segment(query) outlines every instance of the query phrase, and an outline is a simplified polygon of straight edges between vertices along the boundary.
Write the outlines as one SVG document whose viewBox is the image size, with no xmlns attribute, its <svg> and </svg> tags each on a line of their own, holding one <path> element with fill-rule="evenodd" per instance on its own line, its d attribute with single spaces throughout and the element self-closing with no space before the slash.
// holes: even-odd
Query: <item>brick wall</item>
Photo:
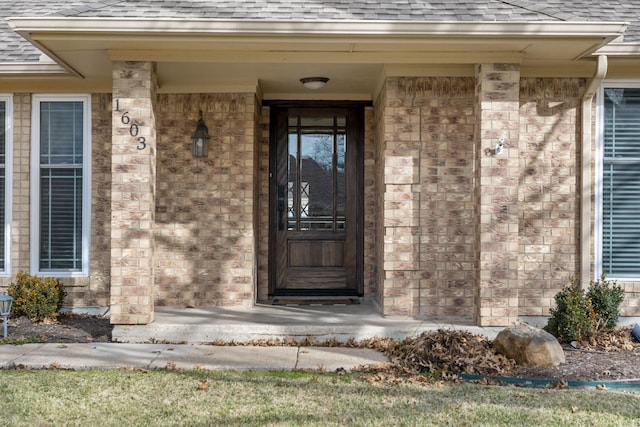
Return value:
<svg viewBox="0 0 640 427">
<path fill-rule="evenodd" d="M 475 78 L 388 78 L 377 100 L 365 113 L 365 296 L 376 296 L 386 315 L 410 315 L 437 318 L 477 319 L 484 324 L 507 324 L 517 316 L 547 315 L 555 294 L 578 272 L 579 234 L 580 106 L 585 79 L 519 78 L 510 67 L 490 65 Z M 136 100 L 131 116 L 157 126 L 148 130 L 151 145 L 157 130 L 157 153 L 145 160 L 126 137 L 120 146 L 113 144 L 113 136 L 124 132 L 114 113 L 111 94 L 92 94 L 92 210 L 91 277 L 62 279 L 69 293 L 66 304 L 78 306 L 103 306 L 115 301 L 145 307 L 142 312 L 114 313 L 118 322 L 142 321 L 152 304 L 173 306 L 252 305 L 256 283 L 258 300 L 265 300 L 268 292 L 268 224 L 269 110 L 252 94 L 165 94 L 156 96 L 144 81 L 154 81 L 151 73 L 135 84 L 130 69 L 117 97 Z M 29 271 L 30 248 L 29 229 L 31 94 L 14 94 L 14 161 L 12 243 L 13 272 Z M 115 295 L 110 295 L 112 253 L 117 269 L 137 258 L 149 263 L 134 271 L 151 271 L 149 286 L 131 285 L 130 295 L 122 295 L 123 285 L 132 281 L 114 278 Z M 193 159 L 190 138 L 201 109 L 212 138 L 208 159 Z M 621 315 L 640 316 L 640 284 L 619 282 L 627 291 Z M 148 214 L 153 234 L 138 240 L 134 248 L 122 232 Z M 112 171 L 130 174 L 116 200 L 112 191 Z M 507 149 L 500 157 L 490 153 L 499 135 L 507 137 Z M 152 201 L 145 212 L 125 208 L 140 201 Z M 146 185 L 144 194 L 131 191 L 141 178 Z M 485 81 L 484 94 L 475 94 L 477 81 Z M 139 104 L 141 87 L 149 104 Z M 111 219 L 112 206 L 121 218 Z M 513 75 L 506 82 L 498 73 Z M 130 164 L 119 157 L 128 153 Z M 510 93 L 490 95 L 497 89 Z"/>
<path fill-rule="evenodd" d="M 155 241 L 156 249 L 156 301 L 157 305 L 182 306 L 225 306 L 236 305 L 251 306 L 254 300 L 255 273 L 254 188 L 255 124 L 256 111 L 255 94 L 164 94 L 158 96 L 157 124 L 158 128 L 158 157 Z M 193 158 L 191 152 L 191 134 L 195 128 L 199 110 L 203 110 L 203 118 L 211 136 L 208 158 Z"/>
<path fill-rule="evenodd" d="M 111 322 L 118 324 L 145 324 L 153 320 L 154 294 L 154 232 L 155 214 L 157 137 L 156 126 L 156 87 L 155 64 L 148 62 L 124 62 L 118 61 L 113 63 L 113 85 L 111 191 Z M 141 146 L 139 137 L 144 139 L 146 145 Z"/>
<path fill-rule="evenodd" d="M 376 220 L 374 225 L 375 229 L 375 240 L 374 244 L 375 252 L 375 298 L 383 307 L 383 313 L 385 312 L 383 295 L 385 274 L 384 267 L 384 245 L 385 229 L 383 224 L 384 212 L 383 208 L 384 204 L 385 185 L 384 180 L 384 151 L 386 146 L 385 137 L 386 128 L 385 119 L 385 109 L 387 97 L 387 82 L 385 82 L 378 97 L 374 103 L 373 115 L 374 131 L 374 148 L 373 152 L 374 158 L 374 184 L 375 188 L 374 201 L 374 209 Z"/>
<path fill-rule="evenodd" d="M 471 318 L 473 310 L 474 287 L 473 206 L 473 137 L 474 121 L 473 110 L 474 82 L 472 78 L 389 78 L 376 106 L 377 127 L 378 183 L 380 209 L 378 236 L 384 243 L 379 243 L 382 270 L 379 279 L 381 299 L 385 314 L 393 315 L 450 316 Z"/>
<path fill-rule="evenodd" d="M 437 79 L 424 79 L 419 91 L 421 101 L 416 104 L 420 107 L 421 135 L 423 143 L 421 161 L 421 221 L 421 287 L 420 314 L 441 317 L 471 318 L 473 313 L 475 281 L 473 210 L 473 163 L 474 151 L 473 140 L 475 119 L 473 106 L 474 82 L 472 78 L 443 78 Z"/>
<path fill-rule="evenodd" d="M 364 123 L 365 128 L 364 161 L 364 272 L 363 278 L 364 286 L 364 296 L 368 298 L 373 297 L 376 291 L 376 232 L 376 193 L 375 172 L 376 168 L 374 136 L 374 112 L 372 108 L 366 108 Z"/>
<path fill-rule="evenodd" d="M 261 224 L 263 220 L 262 215 L 260 195 L 264 184 L 261 179 L 263 166 L 261 160 L 262 144 L 261 144 L 263 116 L 261 101 L 257 95 L 252 97 L 254 102 L 253 111 L 253 162 L 252 193 L 253 201 L 252 205 L 253 225 L 253 245 L 252 270 L 253 274 L 252 283 L 251 303 L 259 301 L 260 291 L 259 292 L 260 282 L 260 245 L 262 238 L 262 234 Z"/>
<path fill-rule="evenodd" d="M 478 66 L 477 78 L 389 78 L 375 104 L 377 182 L 378 252 L 378 293 L 385 314 L 472 319 L 483 325 L 511 325 L 518 316 L 547 315 L 554 302 L 553 297 L 578 270 L 579 246 L 579 110 L 586 81 L 582 79 L 520 78 L 518 66 L 507 64 L 485 64 Z M 637 283 L 620 283 L 627 292 L 622 308 L 623 315 L 639 315 L 640 303 Z M 505 137 L 505 150 L 497 156 L 493 151 L 500 137 Z"/>
<path fill-rule="evenodd" d="M 67 304 L 82 307 L 89 306 L 108 306 L 110 302 L 110 286 L 111 282 L 110 271 L 111 243 L 111 148 L 112 138 L 111 129 L 112 111 L 111 106 L 112 98 L 110 94 L 93 94 L 91 110 L 92 114 L 92 169 L 91 238 L 90 261 L 90 274 L 88 278 L 68 279 L 62 281 L 67 284 Z"/>
<path fill-rule="evenodd" d="M 104 307 L 110 305 L 110 288 L 111 280 L 110 273 L 111 251 L 111 146 L 112 140 L 111 127 L 112 113 L 111 104 L 112 98 L 110 94 L 92 94 L 91 101 L 92 126 L 91 139 L 92 160 L 91 171 L 92 183 L 91 226 L 90 273 L 87 278 L 61 278 L 68 296 L 65 301 L 65 305 L 81 307 L 94 306 Z"/>
<path fill-rule="evenodd" d="M 90 276 L 86 278 L 61 278 L 67 294 L 64 305 L 73 306 L 109 306 L 110 264 L 110 248 L 109 244 L 110 228 L 110 174 L 111 142 L 111 96 L 103 94 L 92 94 L 92 117 L 92 214 L 91 223 L 92 227 Z M 12 217 L 12 277 L 2 279 L 2 284 L 6 285 L 15 279 L 15 275 L 21 271 L 30 272 L 30 207 L 31 127 L 32 99 L 31 94 L 20 93 L 13 96 L 14 121 L 13 138 L 13 194 Z"/>
<path fill-rule="evenodd" d="M 269 129 L 270 111 L 269 107 L 262 107 L 258 141 L 259 147 L 259 185 L 258 202 L 259 218 L 258 231 L 259 235 L 258 244 L 258 288 L 257 301 L 265 301 L 268 299 L 269 261 L 269 161 Z"/>
<path fill-rule="evenodd" d="M 554 305 L 554 295 L 569 283 L 569 277 L 576 275 L 579 270 L 579 227 L 580 209 L 578 185 L 580 166 L 580 138 L 579 111 L 586 81 L 582 79 L 523 78 L 520 82 L 520 191 L 519 196 L 520 224 L 520 279 L 522 283 L 518 299 L 519 315 L 547 316 L 549 308 Z"/>
<path fill-rule="evenodd" d="M 580 238 L 580 199 L 579 195 L 581 138 L 580 113 L 582 97 L 587 83 L 586 79 L 570 78 L 522 78 L 520 82 L 520 170 L 521 182 L 519 196 L 520 224 L 520 275 L 521 287 L 519 291 L 518 306 L 520 316 L 546 316 L 555 304 L 554 297 L 562 288 L 568 285 L 571 276 L 579 276 Z M 618 281 L 626 293 L 621 308 L 621 316 L 640 316 L 640 284 Z M 591 149 L 595 150 L 595 141 Z"/>
<path fill-rule="evenodd" d="M 475 208 L 477 261 L 478 265 L 477 280 L 476 322 L 482 326 L 508 326 L 516 321 L 518 314 L 518 289 L 520 284 L 518 274 L 519 224 L 518 218 L 519 154 L 519 90 L 520 70 L 518 64 L 477 64 L 476 69 L 476 132 Z M 502 138 L 505 144 L 502 153 L 496 153 L 495 148 Z"/>
<path fill-rule="evenodd" d="M 619 281 L 617 282 L 625 291 L 625 298 L 621 305 L 620 310 L 620 316 L 640 316 L 640 283 L 635 283 L 623 282 Z"/>
<path fill-rule="evenodd" d="M 30 272 L 30 179 L 31 113 L 32 108 L 31 99 L 31 94 L 14 94 L 13 101 L 14 126 L 13 131 L 13 199 L 12 213 L 13 217 L 12 224 L 12 266 L 13 278 L 3 280 L 9 283 L 19 271 Z M 68 300 L 74 298 L 70 296 Z"/>
<path fill-rule="evenodd" d="M 382 227 L 382 260 L 378 266 L 382 271 L 382 305 L 384 314 L 408 316 L 417 314 L 420 279 L 419 252 L 420 234 L 420 193 L 419 189 L 420 175 L 419 166 L 421 150 L 419 119 L 419 109 L 413 106 L 414 98 L 410 93 L 407 97 L 407 86 L 417 81 L 413 79 L 393 79 L 387 81 L 383 116 L 381 120 L 384 125 L 383 133 L 379 135 L 383 140 L 379 153 L 381 160 L 378 171 L 382 176 L 380 180 L 382 194 L 380 200 L 379 220 Z"/>
</svg>

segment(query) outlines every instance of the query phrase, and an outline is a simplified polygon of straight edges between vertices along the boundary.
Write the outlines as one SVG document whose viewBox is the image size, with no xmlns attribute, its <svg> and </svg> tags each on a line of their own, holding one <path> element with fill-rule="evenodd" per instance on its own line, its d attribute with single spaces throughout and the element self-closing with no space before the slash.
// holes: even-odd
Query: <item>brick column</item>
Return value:
<svg viewBox="0 0 640 427">
<path fill-rule="evenodd" d="M 379 159 L 378 180 L 380 188 L 378 219 L 381 226 L 379 268 L 378 282 L 380 299 L 384 315 L 412 316 L 418 314 L 420 277 L 419 264 L 420 222 L 420 178 L 419 173 L 420 145 L 419 108 L 412 108 L 414 95 L 407 96 L 405 86 L 410 84 L 413 80 L 395 79 L 387 82 L 384 96 L 380 98 L 378 105 Z"/>
<path fill-rule="evenodd" d="M 154 253 L 153 231 L 155 199 L 156 149 L 156 127 L 154 110 L 156 81 L 154 64 L 149 62 L 113 62 L 112 146 L 111 227 L 111 324 L 145 324 L 153 321 Z"/>
<path fill-rule="evenodd" d="M 476 322 L 481 326 L 506 326 L 514 323 L 518 314 L 518 196 L 519 164 L 519 83 L 520 73 L 518 64 L 477 64 L 476 69 L 476 180 L 475 188 L 476 208 L 476 245 L 478 268 L 476 300 Z M 498 155 L 494 150 L 500 139 L 504 137 L 504 150 Z"/>
</svg>

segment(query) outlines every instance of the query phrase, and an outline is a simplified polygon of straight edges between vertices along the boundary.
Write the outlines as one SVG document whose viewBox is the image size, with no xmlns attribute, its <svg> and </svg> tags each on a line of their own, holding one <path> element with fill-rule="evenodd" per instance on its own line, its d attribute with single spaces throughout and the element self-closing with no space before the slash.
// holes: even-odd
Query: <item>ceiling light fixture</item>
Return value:
<svg viewBox="0 0 640 427">
<path fill-rule="evenodd" d="M 329 80 L 329 78 L 323 77 L 306 77 L 308 78 L 304 78 L 300 79 L 301 82 L 305 87 L 309 89 L 316 90 L 321 88 L 324 87 Z"/>
</svg>

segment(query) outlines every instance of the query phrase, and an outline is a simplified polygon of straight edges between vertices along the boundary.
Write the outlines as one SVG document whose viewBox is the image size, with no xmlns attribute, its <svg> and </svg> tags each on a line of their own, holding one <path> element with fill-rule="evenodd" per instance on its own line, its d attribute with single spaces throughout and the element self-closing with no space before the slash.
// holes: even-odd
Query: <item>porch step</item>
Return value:
<svg viewBox="0 0 640 427">
<path fill-rule="evenodd" d="M 361 301 L 361 304 L 341 305 L 282 305 L 260 304 L 250 307 L 207 307 L 191 308 L 169 307 L 155 307 L 155 321 L 147 325 L 115 325 L 112 334 L 114 341 L 126 343 L 180 343 L 199 344 L 244 342 L 293 339 L 299 343 L 309 339 L 319 342 L 331 340 L 346 342 L 352 339 L 357 341 L 377 337 L 385 337 L 399 339 L 441 329 L 462 329 L 494 338 L 502 328 L 481 328 L 453 319 L 443 320 L 388 317 L 382 316 L 378 306 L 369 301 Z"/>
</svg>

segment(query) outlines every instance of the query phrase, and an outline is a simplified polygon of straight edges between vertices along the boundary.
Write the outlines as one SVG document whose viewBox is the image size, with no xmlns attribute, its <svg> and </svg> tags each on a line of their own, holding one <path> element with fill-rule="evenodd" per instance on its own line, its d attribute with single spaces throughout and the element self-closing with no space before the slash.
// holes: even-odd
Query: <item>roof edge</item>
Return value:
<svg viewBox="0 0 640 427">
<path fill-rule="evenodd" d="M 597 50 L 593 55 L 605 55 L 611 57 L 623 57 L 627 58 L 632 57 L 640 57 L 640 42 L 631 42 L 627 43 L 612 43 L 605 46 Z"/>
<path fill-rule="evenodd" d="M 56 17 L 10 17 L 5 19 L 13 30 L 23 35 L 41 32 L 64 33 L 99 33 L 112 34 L 125 33 L 210 34 L 245 35 L 268 34 L 322 35 L 374 35 L 451 36 L 572 36 L 576 37 L 599 36 L 608 38 L 621 36 L 629 24 L 628 22 L 587 22 L 573 21 L 569 22 L 547 21 L 494 21 L 490 22 L 472 21 L 436 21 L 324 20 L 300 20 L 296 21 L 284 20 L 243 20 L 144 18 L 78 18 Z"/>
<path fill-rule="evenodd" d="M 47 63 L 25 62 L 0 62 L 0 76 L 11 76 L 13 75 L 22 77 L 26 75 L 43 76 L 43 75 L 62 76 L 67 76 L 69 75 L 68 71 L 57 63 Z"/>
</svg>

